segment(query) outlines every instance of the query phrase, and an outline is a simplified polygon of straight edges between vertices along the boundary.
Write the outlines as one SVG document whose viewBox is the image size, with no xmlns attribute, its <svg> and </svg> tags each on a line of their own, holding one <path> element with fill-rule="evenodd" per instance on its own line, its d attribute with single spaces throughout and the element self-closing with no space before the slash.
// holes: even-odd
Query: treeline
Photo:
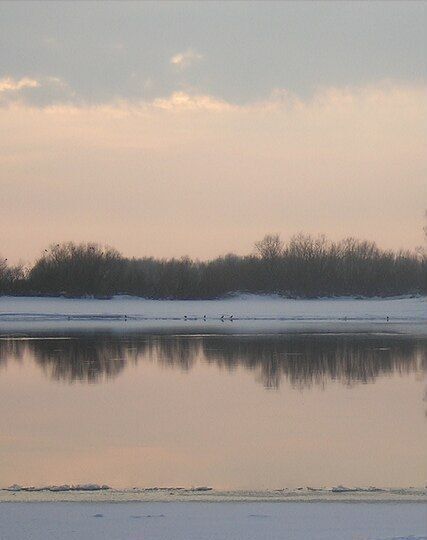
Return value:
<svg viewBox="0 0 427 540">
<path fill-rule="evenodd" d="M 419 252 L 381 250 L 375 243 L 351 238 L 336 242 L 301 234 L 284 244 L 278 235 L 267 235 L 257 243 L 253 254 L 245 256 L 231 254 L 208 261 L 199 261 L 184 257 L 179 259 L 127 258 L 114 249 L 91 243 L 85 244 L 66 243 L 53 245 L 42 254 L 31 267 L 10 266 L 5 259 L 0 259 L 0 294 L 25 295 L 54 295 L 107 297 L 117 294 L 129 294 L 148 298 L 179 299 L 214 298 L 237 292 L 260 293 L 275 293 L 289 297 L 309 297 L 350 295 L 365 296 L 385 296 L 427 293 L 427 254 Z"/>
</svg>

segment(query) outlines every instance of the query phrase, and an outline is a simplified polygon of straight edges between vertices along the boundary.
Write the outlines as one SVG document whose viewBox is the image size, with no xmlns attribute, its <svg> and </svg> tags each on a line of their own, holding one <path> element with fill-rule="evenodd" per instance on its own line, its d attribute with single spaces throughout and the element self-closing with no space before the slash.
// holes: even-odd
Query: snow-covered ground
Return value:
<svg viewBox="0 0 427 540">
<path fill-rule="evenodd" d="M 231 540 L 427 540 L 427 509 L 425 504 L 383 503 L 370 504 L 364 503 L 218 503 L 214 504 L 197 502 L 175 503 L 161 503 L 0 503 L 0 539 L 6 540 Z"/>
<path fill-rule="evenodd" d="M 261 490 L 218 490 L 207 487 L 194 487 L 190 488 L 164 487 L 115 489 L 105 485 L 87 484 L 83 485 L 24 486 L 14 485 L 0 489 L 0 503 L 13 502 L 72 502 L 113 503 L 136 502 L 146 503 L 181 502 L 228 503 L 301 502 L 312 503 L 316 502 L 339 503 L 422 503 L 427 504 L 427 487 L 411 488 L 346 487 L 338 486 L 328 488 L 300 487 L 296 489 Z"/>
<path fill-rule="evenodd" d="M 0 330 L 18 329 L 69 328 L 101 328 L 160 329 L 168 331 L 220 331 L 224 332 L 271 331 L 315 330 L 335 331 L 390 331 L 418 333 L 427 333 L 427 297 L 411 297 L 361 299 L 349 298 L 317 299 L 286 299 L 276 296 L 240 295 L 224 299 L 196 301 L 168 300 L 149 300 L 135 297 L 119 296 L 107 300 L 30 297 L 0 297 Z"/>
</svg>

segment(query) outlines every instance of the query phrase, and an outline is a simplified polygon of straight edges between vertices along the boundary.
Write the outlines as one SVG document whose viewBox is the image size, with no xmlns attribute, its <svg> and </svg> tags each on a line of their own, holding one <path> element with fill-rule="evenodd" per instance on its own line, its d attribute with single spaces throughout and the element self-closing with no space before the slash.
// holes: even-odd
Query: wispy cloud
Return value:
<svg viewBox="0 0 427 540">
<path fill-rule="evenodd" d="M 55 76 L 45 76 L 37 79 L 27 76 L 19 79 L 8 77 L 0 78 L 0 105 L 11 104 L 21 102 L 37 106 L 45 106 L 60 102 L 66 102 L 75 97 L 75 93 L 62 78 Z"/>
<path fill-rule="evenodd" d="M 197 110 L 226 111 L 231 110 L 234 106 L 227 102 L 208 95 L 191 95 L 184 92 L 174 92 L 169 98 L 157 98 L 151 103 L 154 107 L 171 111 L 178 110 Z"/>
<path fill-rule="evenodd" d="M 182 70 L 189 67 L 203 58 L 203 55 L 200 54 L 191 49 L 186 50 L 188 51 L 178 53 L 172 56 L 170 60 L 170 63 L 177 68 Z"/>
<path fill-rule="evenodd" d="M 35 88 L 40 87 L 40 82 L 35 79 L 30 78 L 26 77 L 20 79 L 16 79 L 9 77 L 5 77 L 0 79 L 0 92 L 12 92 L 19 91 L 26 88 Z"/>
</svg>

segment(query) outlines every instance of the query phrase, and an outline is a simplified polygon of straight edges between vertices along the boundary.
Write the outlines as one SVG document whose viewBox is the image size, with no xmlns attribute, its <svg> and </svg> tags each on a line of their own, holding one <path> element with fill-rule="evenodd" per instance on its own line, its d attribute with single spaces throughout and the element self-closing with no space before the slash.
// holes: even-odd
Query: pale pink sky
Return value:
<svg viewBox="0 0 427 540">
<path fill-rule="evenodd" d="M 324 88 L 307 100 L 277 89 L 267 100 L 237 106 L 212 96 L 175 92 L 168 98 L 142 102 L 115 101 L 105 105 L 60 105 L 41 108 L 18 101 L 0 109 L 1 214 L 0 221 L 2 255 L 14 261 L 32 261 L 49 243 L 64 241 L 96 241 L 114 246 L 128 256 L 178 256 L 187 254 L 202 259 L 229 252 L 250 253 L 254 241 L 268 232 L 280 232 L 285 240 L 301 230 L 313 234 L 323 233 L 334 239 L 350 235 L 377 241 L 383 247 L 412 249 L 423 243 L 423 216 L 427 203 L 426 154 L 427 99 L 425 85 L 383 83 L 364 87 Z M 20 84 L 38 84 L 29 80 Z"/>
</svg>

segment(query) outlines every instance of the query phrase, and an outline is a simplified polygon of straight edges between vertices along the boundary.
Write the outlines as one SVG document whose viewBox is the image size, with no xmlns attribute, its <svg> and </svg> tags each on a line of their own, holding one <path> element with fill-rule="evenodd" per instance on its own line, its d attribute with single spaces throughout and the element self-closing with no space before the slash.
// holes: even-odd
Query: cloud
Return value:
<svg viewBox="0 0 427 540">
<path fill-rule="evenodd" d="M 181 70 L 189 67 L 193 64 L 199 61 L 203 58 L 203 55 L 192 50 L 193 49 L 189 49 L 184 52 L 178 53 L 171 57 L 170 62 L 172 65 Z"/>
<path fill-rule="evenodd" d="M 0 93 L 7 92 L 16 92 L 28 88 L 36 88 L 40 86 L 40 82 L 35 79 L 30 78 L 26 77 L 19 79 L 15 79 L 11 77 L 5 77 L 0 79 Z"/>
<path fill-rule="evenodd" d="M 174 92 L 169 98 L 157 98 L 152 102 L 152 106 L 156 108 L 172 111 L 187 110 L 207 110 L 220 112 L 223 111 L 230 111 L 234 106 L 227 102 L 208 95 L 191 95 L 184 92 Z"/>
<path fill-rule="evenodd" d="M 11 77 L 5 77 L 0 79 L 0 105 L 9 105 L 15 103 L 25 103 L 36 106 L 45 106 L 60 102 L 66 102 L 75 97 L 75 93 L 64 80 L 59 77 L 53 76 L 47 76 L 36 79 L 28 76 L 20 79 L 15 79 Z"/>
</svg>

